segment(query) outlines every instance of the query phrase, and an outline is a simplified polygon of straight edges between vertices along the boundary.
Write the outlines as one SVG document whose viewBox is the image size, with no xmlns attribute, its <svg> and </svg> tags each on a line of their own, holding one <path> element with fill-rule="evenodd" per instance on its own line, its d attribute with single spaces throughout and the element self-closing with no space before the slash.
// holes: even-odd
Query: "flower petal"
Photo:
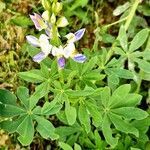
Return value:
<svg viewBox="0 0 150 150">
<path fill-rule="evenodd" d="M 60 57 L 58 56 L 63 56 L 64 55 L 64 51 L 62 46 L 60 45 L 59 47 L 53 46 L 52 51 L 52 55 L 55 56 Z"/>
<path fill-rule="evenodd" d="M 33 14 L 35 15 L 30 15 L 30 17 L 32 20 L 35 26 L 35 28 L 39 30 L 40 31 L 43 29 L 47 28 L 47 26 L 44 22 L 41 16 L 36 13 Z"/>
<path fill-rule="evenodd" d="M 67 44 L 67 45 L 64 49 L 64 57 L 67 58 L 72 57 L 72 56 L 75 52 L 75 47 L 74 43 L 71 43 Z"/>
<path fill-rule="evenodd" d="M 73 60 L 77 62 L 82 63 L 86 60 L 86 56 L 82 54 L 76 54 L 73 59 Z"/>
<path fill-rule="evenodd" d="M 58 60 L 58 66 L 63 69 L 65 65 L 65 58 L 64 57 L 60 57 Z"/>
<path fill-rule="evenodd" d="M 39 52 L 41 53 L 36 54 L 33 58 L 34 61 L 39 63 L 40 62 L 44 59 L 45 59 L 47 55 L 46 56 L 43 52 Z"/>
<path fill-rule="evenodd" d="M 33 46 L 36 47 L 40 47 L 40 45 L 39 40 L 35 37 L 31 35 L 27 35 L 29 36 L 26 36 L 27 42 Z"/>
<path fill-rule="evenodd" d="M 76 41 L 80 40 L 83 36 L 85 32 L 85 28 L 81 29 L 74 33 L 75 37 L 75 41 Z"/>
<path fill-rule="evenodd" d="M 50 44 L 48 39 L 50 38 L 44 34 L 41 34 L 39 40 L 41 49 L 44 54 L 47 55 L 51 52 L 52 46 L 51 44 Z"/>
</svg>

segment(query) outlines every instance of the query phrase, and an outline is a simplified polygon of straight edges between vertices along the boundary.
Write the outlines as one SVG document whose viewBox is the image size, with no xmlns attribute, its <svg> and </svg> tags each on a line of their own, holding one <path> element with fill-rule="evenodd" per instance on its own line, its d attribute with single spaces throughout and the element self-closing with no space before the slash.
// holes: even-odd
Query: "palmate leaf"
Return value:
<svg viewBox="0 0 150 150">
<path fill-rule="evenodd" d="M 113 124 L 115 128 L 116 129 L 127 134 L 134 134 L 137 138 L 139 135 L 139 131 L 132 124 L 131 120 L 141 120 L 147 118 L 148 114 L 146 111 L 140 109 L 135 107 L 141 100 L 141 95 L 132 93 L 130 93 L 131 85 L 127 84 L 123 85 L 122 85 L 119 87 L 110 95 L 110 89 L 109 87 L 105 87 L 104 90 L 101 91 L 101 99 L 103 107 L 102 111 L 104 115 L 102 119 L 103 120 L 102 125 L 102 131 L 107 142 L 109 144 L 112 146 L 116 146 L 115 145 L 114 137 L 112 137 L 112 131 L 111 124 Z"/>
</svg>

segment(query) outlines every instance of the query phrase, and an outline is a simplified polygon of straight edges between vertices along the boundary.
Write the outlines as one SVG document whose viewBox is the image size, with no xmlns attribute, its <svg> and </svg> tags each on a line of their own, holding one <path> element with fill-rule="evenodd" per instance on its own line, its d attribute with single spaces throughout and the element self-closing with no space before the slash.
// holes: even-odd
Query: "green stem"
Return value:
<svg viewBox="0 0 150 150">
<path fill-rule="evenodd" d="M 127 30 L 133 18 L 137 8 L 140 2 L 140 0 L 135 0 L 131 8 L 131 10 L 128 16 L 127 15 L 127 20 L 125 24 L 125 30 Z"/>
<path fill-rule="evenodd" d="M 140 3 L 140 0 L 135 0 L 131 8 L 131 10 L 129 14 L 126 18 L 124 18 L 126 21 L 125 26 L 125 30 L 128 30 L 130 24 L 133 18 L 139 3 Z M 107 55 L 105 63 L 107 63 L 110 59 L 112 56 L 114 52 L 113 50 L 117 43 L 117 41 L 115 41 L 109 51 Z M 122 21 L 121 19 L 120 21 Z M 115 24 L 114 22 L 113 24 Z"/>
<path fill-rule="evenodd" d="M 126 20 L 127 20 L 128 17 L 124 17 L 126 18 L 123 18 L 117 21 L 112 23 L 105 26 L 103 27 L 108 28 L 112 26 L 122 22 Z"/>
</svg>

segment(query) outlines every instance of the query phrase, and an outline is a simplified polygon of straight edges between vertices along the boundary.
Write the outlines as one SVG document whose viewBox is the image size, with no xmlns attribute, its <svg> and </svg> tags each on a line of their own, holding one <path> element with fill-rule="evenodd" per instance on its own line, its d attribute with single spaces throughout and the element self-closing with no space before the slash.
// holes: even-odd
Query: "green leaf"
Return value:
<svg viewBox="0 0 150 150">
<path fill-rule="evenodd" d="M 142 46 L 145 42 L 149 34 L 149 30 L 147 29 L 142 29 L 141 31 L 137 33 L 131 42 L 131 43 L 129 47 L 129 51 L 132 52 L 136 50 Z"/>
<path fill-rule="evenodd" d="M 21 124 L 24 119 L 26 115 L 24 115 L 20 117 L 15 120 L 8 120 L 0 122 L 0 128 L 10 133 L 14 133 L 17 129 L 20 124 Z"/>
<path fill-rule="evenodd" d="M 95 130 L 94 133 L 96 146 L 97 148 L 101 148 L 100 150 L 102 150 L 102 145 L 102 141 L 100 136 L 97 130 Z"/>
<path fill-rule="evenodd" d="M 70 106 L 69 102 L 66 101 L 65 104 L 65 113 L 67 120 L 69 124 L 69 125 L 73 125 L 75 123 L 77 115 L 76 108 L 71 106 Z"/>
<path fill-rule="evenodd" d="M 137 62 L 140 69 L 147 73 L 150 73 L 150 63 L 145 60 L 139 59 L 135 59 L 133 60 Z"/>
<path fill-rule="evenodd" d="M 95 105 L 93 105 L 95 104 L 88 101 L 86 101 L 86 105 L 89 112 L 93 120 L 93 124 L 97 127 L 101 125 L 102 119 L 102 115 L 100 111 L 99 111 L 97 106 Z"/>
<path fill-rule="evenodd" d="M 111 92 L 109 87 L 104 87 L 102 91 L 100 93 L 102 104 L 105 108 L 106 107 L 109 101 Z"/>
<path fill-rule="evenodd" d="M 57 105 L 57 103 L 61 101 L 62 95 L 60 94 L 61 95 L 56 95 L 54 99 L 50 102 L 45 102 L 45 103 L 42 108 L 41 113 L 44 115 L 50 115 L 54 110 L 55 109 L 59 108 L 57 107 L 63 107 L 61 105 Z"/>
<path fill-rule="evenodd" d="M 73 150 L 70 145 L 67 144 L 63 142 L 59 142 L 59 146 L 64 150 Z"/>
<path fill-rule="evenodd" d="M 40 70 L 30 70 L 32 71 L 23 72 L 19 72 L 19 74 L 18 74 L 20 78 L 28 82 L 37 83 L 38 83 L 42 82 L 46 80 L 46 78 L 42 76 Z"/>
<path fill-rule="evenodd" d="M 90 120 L 90 118 L 86 109 L 86 106 L 81 103 L 79 107 L 78 113 L 78 117 L 81 123 L 84 127 L 86 132 L 89 133 L 91 129 Z"/>
<path fill-rule="evenodd" d="M 30 104 L 30 109 L 31 109 L 35 106 L 39 99 L 43 97 L 47 94 L 48 94 L 50 85 L 49 86 L 49 82 L 43 82 L 43 83 L 36 87 L 34 94 L 31 96 L 29 100 Z"/>
<path fill-rule="evenodd" d="M 106 142 L 112 146 L 113 147 L 115 147 L 116 146 L 118 142 L 117 138 L 114 138 L 112 135 L 112 131 L 110 127 L 111 126 L 111 122 L 110 122 L 108 117 L 107 116 L 106 114 L 103 119 L 102 127 L 102 131 L 104 135 Z"/>
<path fill-rule="evenodd" d="M 119 32 L 118 39 L 120 43 L 120 44 L 124 51 L 127 51 L 128 49 L 128 44 L 126 31 L 124 26 L 121 26 Z"/>
<path fill-rule="evenodd" d="M 61 127 L 61 126 L 57 128 L 56 129 L 56 133 L 60 135 L 61 138 L 63 138 L 67 136 L 74 135 L 72 134 L 78 133 L 82 131 L 82 129 L 73 125 L 73 126 L 70 127 L 66 126 Z"/>
<path fill-rule="evenodd" d="M 81 91 L 77 91 L 69 90 L 65 93 L 70 96 L 76 96 L 74 97 L 78 96 L 76 97 L 83 96 L 88 96 L 92 95 L 95 91 L 93 88 L 89 87 L 85 87 L 85 89 Z"/>
<path fill-rule="evenodd" d="M 55 129 L 51 122 L 45 119 L 44 118 L 39 116 L 35 116 L 35 120 L 36 120 L 38 124 L 36 129 L 40 134 L 43 138 L 48 139 L 49 138 L 53 140 L 57 139 L 58 137 L 59 136 L 55 133 Z"/>
<path fill-rule="evenodd" d="M 119 79 L 117 75 L 113 74 L 109 75 L 108 76 L 108 82 L 109 84 L 118 85 L 119 83 Z"/>
<path fill-rule="evenodd" d="M 91 71 L 93 69 L 97 62 L 97 56 L 94 57 L 89 60 L 89 62 L 85 63 L 82 70 L 81 75 L 82 75 L 87 72 Z"/>
<path fill-rule="evenodd" d="M 109 71 L 113 72 L 115 74 L 120 78 L 129 79 L 133 79 L 133 77 L 134 77 L 132 72 L 128 70 L 119 68 L 109 68 Z"/>
<path fill-rule="evenodd" d="M 82 150 L 80 146 L 80 144 L 79 146 L 76 142 L 74 145 L 74 150 Z"/>
<path fill-rule="evenodd" d="M 137 129 L 133 126 L 124 120 L 121 119 L 121 117 L 113 113 L 109 113 L 109 117 L 112 122 L 116 128 L 118 130 L 122 132 L 124 132 L 128 134 L 129 133 L 134 134 L 137 138 L 139 135 L 139 133 Z"/>
<path fill-rule="evenodd" d="M 30 21 L 29 17 L 23 16 L 16 16 L 12 18 L 11 21 L 13 24 L 23 27 L 27 27 L 33 24 L 31 20 Z"/>
<path fill-rule="evenodd" d="M 116 55 L 117 54 L 123 56 L 125 56 L 126 55 L 124 51 L 121 49 L 123 48 L 115 47 L 113 49 Z"/>
<path fill-rule="evenodd" d="M 23 109 L 17 106 L 7 104 L 7 105 L 0 104 L 0 116 L 3 117 L 14 117 L 25 113 L 27 112 Z"/>
<path fill-rule="evenodd" d="M 16 100 L 17 100 L 16 96 L 7 90 L 3 89 L 0 89 L 0 105 L 2 103 L 3 104 L 16 105 Z"/>
<path fill-rule="evenodd" d="M 29 106 L 29 99 L 28 101 L 29 95 L 29 89 L 25 88 L 27 87 L 20 86 L 19 88 L 18 86 L 17 92 L 17 96 L 25 107 L 28 108 Z"/>
<path fill-rule="evenodd" d="M 21 143 L 24 147 L 25 146 L 30 145 L 33 140 L 34 132 L 34 127 L 33 122 L 31 118 L 31 116 L 26 116 L 20 125 L 18 126 L 17 131 L 20 135 L 18 138 L 18 139 Z"/>
<path fill-rule="evenodd" d="M 113 11 L 113 15 L 115 16 L 119 16 L 120 15 L 124 12 L 130 7 L 130 3 L 128 2 L 124 3 L 126 4 L 120 5 Z"/>
<path fill-rule="evenodd" d="M 50 72 L 48 67 L 43 63 L 40 64 L 41 68 L 41 73 L 43 76 L 44 77 L 48 79 L 50 76 Z"/>
<path fill-rule="evenodd" d="M 126 84 L 119 86 L 113 93 L 111 99 L 110 97 L 109 106 L 111 106 L 111 107 L 121 102 L 123 98 L 123 97 L 127 96 L 130 91 L 131 87 L 130 84 Z"/>
<path fill-rule="evenodd" d="M 142 109 L 131 107 L 122 107 L 120 108 L 112 109 L 113 114 L 114 113 L 122 116 L 126 119 L 132 120 L 131 119 L 141 120 L 147 117 L 148 115 L 148 113 L 147 112 L 142 110 Z"/>
</svg>

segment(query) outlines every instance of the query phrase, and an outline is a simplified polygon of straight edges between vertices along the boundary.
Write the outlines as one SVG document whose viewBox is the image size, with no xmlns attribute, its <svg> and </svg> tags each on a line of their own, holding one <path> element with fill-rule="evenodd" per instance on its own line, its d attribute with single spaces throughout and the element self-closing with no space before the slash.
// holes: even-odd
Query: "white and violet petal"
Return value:
<svg viewBox="0 0 150 150">
<path fill-rule="evenodd" d="M 75 41 L 76 41 L 80 40 L 83 36 L 85 32 L 85 28 L 81 29 L 74 33 L 75 37 Z"/>
<path fill-rule="evenodd" d="M 40 43 L 38 39 L 35 37 L 31 35 L 27 35 L 29 36 L 26 36 L 27 42 L 33 46 L 36 47 L 40 47 Z"/>
<path fill-rule="evenodd" d="M 42 60 L 46 58 L 46 55 L 42 52 L 41 52 L 37 54 L 33 57 L 33 61 L 38 62 L 38 63 L 42 61 Z"/>
<path fill-rule="evenodd" d="M 85 62 L 86 58 L 86 56 L 82 54 L 76 54 L 73 58 L 73 60 L 79 63 L 81 63 Z"/>
</svg>

